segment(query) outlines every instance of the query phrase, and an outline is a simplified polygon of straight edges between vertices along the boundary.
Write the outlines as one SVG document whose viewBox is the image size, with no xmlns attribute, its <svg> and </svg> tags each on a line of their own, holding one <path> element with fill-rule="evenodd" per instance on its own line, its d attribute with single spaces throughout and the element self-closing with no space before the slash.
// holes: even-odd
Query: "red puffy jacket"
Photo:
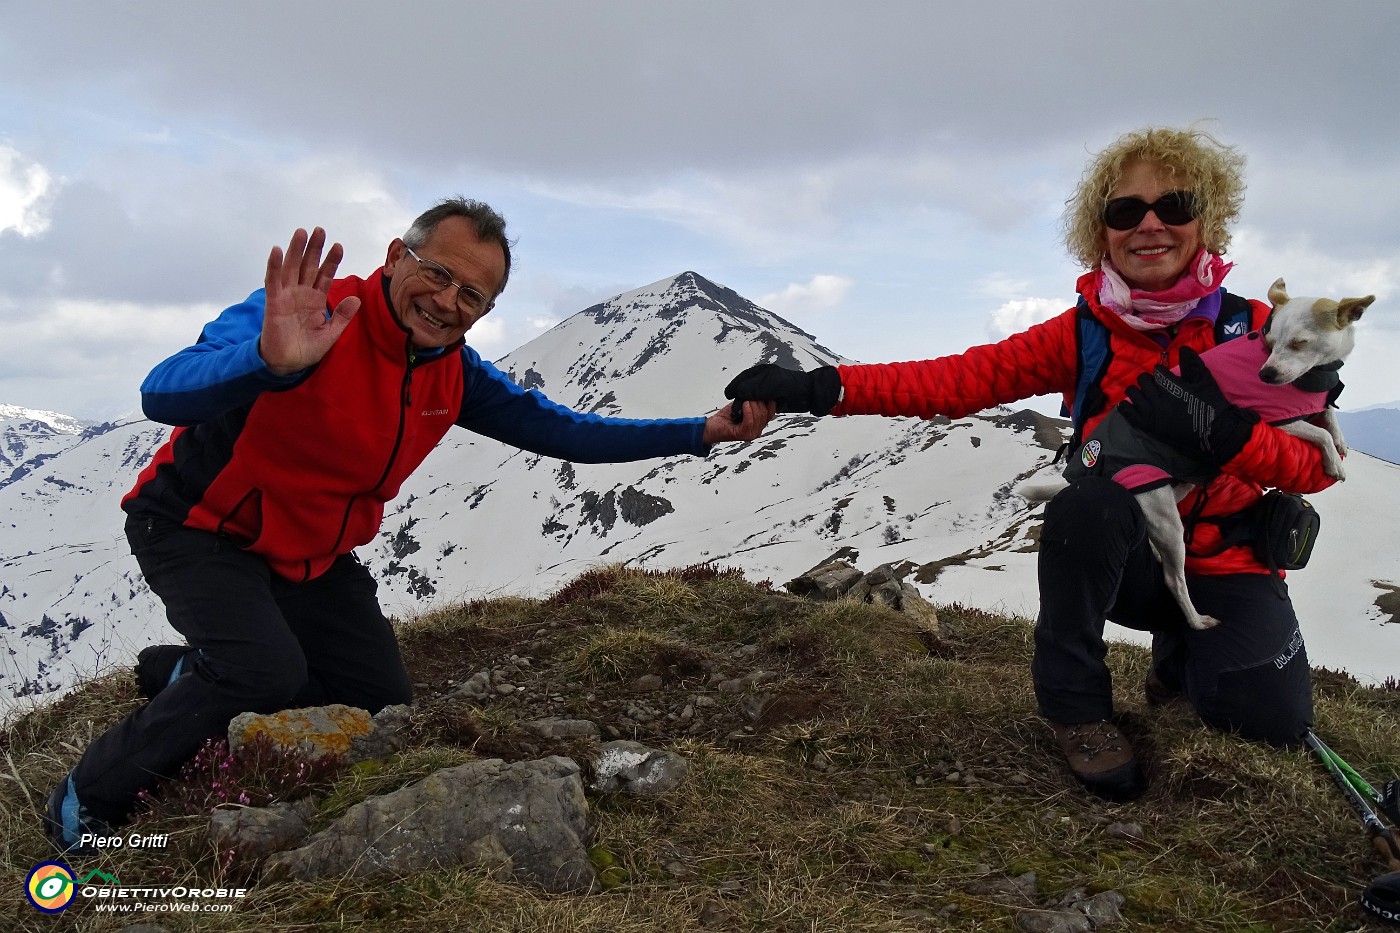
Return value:
<svg viewBox="0 0 1400 933">
<path fill-rule="evenodd" d="M 463 400 L 463 369 L 456 351 L 421 360 L 413 358 L 408 335 L 396 321 L 385 297 L 381 271 L 366 280 L 352 277 L 335 280 L 328 295 L 330 307 L 351 294 L 360 297 L 362 308 L 311 374 L 290 390 L 261 392 L 254 402 L 212 422 L 176 429 L 123 500 L 123 507 L 134 514 L 160 514 L 191 527 L 223 535 L 264 558 L 279 575 L 298 582 L 324 574 L 336 557 L 374 539 L 386 504 L 454 423 Z"/>
<path fill-rule="evenodd" d="M 962 353 L 930 360 L 839 367 L 844 395 L 832 415 L 871 414 L 931 418 L 940 415 L 955 418 L 1038 395 L 1061 394 L 1072 407 L 1078 367 L 1076 307 L 995 344 L 973 347 Z M 1334 482 L 1323 472 L 1320 451 L 1315 445 L 1260 422 L 1245 447 L 1208 486 L 1202 517 L 1231 515 L 1255 503 L 1267 486 L 1297 493 L 1317 492 Z M 1214 323 L 1203 318 L 1186 319 L 1166 347 L 1132 328 L 1098 303 L 1095 272 L 1080 277 L 1076 288 L 1109 332 L 1112 361 L 1100 384 L 1107 400 L 1104 409 L 1088 419 L 1083 430 L 1086 437 L 1140 375 L 1160 364 L 1176 366 L 1181 348 L 1189 346 L 1201 353 L 1215 345 Z M 1187 570 L 1199 574 L 1269 573 L 1247 547 L 1234 547 L 1212 557 L 1188 557 Z M 1197 525 L 1192 547 L 1206 553 L 1219 541 L 1219 530 L 1207 521 Z M 1200 493 L 1188 495 L 1179 506 L 1183 514 L 1190 512 Z"/>
</svg>

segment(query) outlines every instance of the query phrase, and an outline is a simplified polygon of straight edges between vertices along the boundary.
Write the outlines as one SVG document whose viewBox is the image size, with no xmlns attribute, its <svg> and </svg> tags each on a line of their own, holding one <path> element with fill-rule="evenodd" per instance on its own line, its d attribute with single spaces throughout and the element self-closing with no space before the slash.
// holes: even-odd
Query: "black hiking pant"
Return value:
<svg viewBox="0 0 1400 933">
<path fill-rule="evenodd" d="M 181 675 L 152 699 L 90 743 L 72 774 L 77 797 L 91 814 L 114 826 L 129 819 L 139 792 L 176 773 L 210 738 L 224 736 L 230 719 L 243 712 L 271 713 L 282 709 L 341 703 L 375 713 L 388 705 L 411 702 L 412 689 L 391 627 L 378 605 L 375 581 L 353 555 L 342 555 L 323 576 L 295 584 L 273 573 L 263 559 L 211 533 L 186 528 L 166 520 L 133 516 L 125 523 L 129 543 L 151 590 L 164 601 L 170 623 L 196 651 L 186 655 Z"/>
<path fill-rule="evenodd" d="M 1166 586 L 1159 563 L 1146 538 L 1146 519 L 1131 493 L 1108 478 L 1088 476 L 1071 484 L 1047 504 L 1039 554 L 1040 610 L 1036 625 L 1032 672 L 1040 713 L 1052 723 L 1069 724 L 1108 719 L 1112 712 L 1112 686 L 1103 637 L 1105 621 L 1152 633 L 1154 670 L 1166 687 L 1182 690 L 1206 725 L 1279 746 L 1297 745 L 1314 720 L 1308 658 L 1292 604 L 1280 582 L 1267 574 L 1188 575 L 1188 589 L 1197 609 L 1220 620 L 1220 625 L 1205 631 L 1191 630 Z"/>
</svg>

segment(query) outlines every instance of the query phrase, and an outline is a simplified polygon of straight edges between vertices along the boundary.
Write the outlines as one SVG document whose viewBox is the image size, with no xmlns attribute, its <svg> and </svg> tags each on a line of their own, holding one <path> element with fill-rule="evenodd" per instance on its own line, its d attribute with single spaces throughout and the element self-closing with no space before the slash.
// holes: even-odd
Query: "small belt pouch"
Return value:
<svg viewBox="0 0 1400 933">
<path fill-rule="evenodd" d="M 1257 557 L 1272 569 L 1293 570 L 1305 567 L 1311 555 L 1320 527 L 1320 516 L 1307 500 L 1298 495 L 1272 490 L 1263 496 L 1255 508 L 1255 533 L 1253 547 Z"/>
</svg>

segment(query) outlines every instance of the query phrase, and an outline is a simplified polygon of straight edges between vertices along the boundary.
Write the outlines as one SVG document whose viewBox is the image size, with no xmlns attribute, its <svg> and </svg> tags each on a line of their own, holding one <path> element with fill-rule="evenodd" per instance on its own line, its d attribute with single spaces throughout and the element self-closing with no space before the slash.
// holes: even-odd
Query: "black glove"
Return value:
<svg viewBox="0 0 1400 933">
<path fill-rule="evenodd" d="M 741 402 L 747 400 L 776 401 L 780 413 L 805 412 L 820 416 L 829 414 L 840 399 L 841 385 L 839 373 L 835 367 L 827 366 L 808 372 L 786 369 L 773 364 L 759 364 L 744 370 L 727 385 L 724 392 L 726 398 L 736 399 Z"/>
<path fill-rule="evenodd" d="M 1129 424 L 1155 438 L 1195 455 L 1218 468 L 1235 457 L 1250 439 L 1255 424 L 1260 420 L 1256 412 L 1233 405 L 1227 400 L 1199 355 L 1189 347 L 1180 352 L 1180 376 L 1159 364 L 1151 374 L 1142 374 L 1136 385 L 1127 389 L 1126 398 L 1131 404 L 1121 405 L 1118 410 Z"/>
</svg>

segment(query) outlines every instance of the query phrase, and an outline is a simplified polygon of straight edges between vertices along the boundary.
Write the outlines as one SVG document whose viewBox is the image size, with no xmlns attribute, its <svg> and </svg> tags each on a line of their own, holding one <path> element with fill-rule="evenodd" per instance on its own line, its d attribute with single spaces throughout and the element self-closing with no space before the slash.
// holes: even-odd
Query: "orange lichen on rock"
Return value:
<svg viewBox="0 0 1400 933">
<path fill-rule="evenodd" d="M 276 745 L 290 749 L 297 749 L 315 759 L 327 754 L 344 755 L 349 751 L 353 739 L 370 733 L 373 727 L 371 717 L 366 711 L 337 704 L 332 706 L 303 710 L 286 710 L 270 714 L 239 717 L 235 744 L 250 742 L 258 735 L 264 735 Z"/>
</svg>

